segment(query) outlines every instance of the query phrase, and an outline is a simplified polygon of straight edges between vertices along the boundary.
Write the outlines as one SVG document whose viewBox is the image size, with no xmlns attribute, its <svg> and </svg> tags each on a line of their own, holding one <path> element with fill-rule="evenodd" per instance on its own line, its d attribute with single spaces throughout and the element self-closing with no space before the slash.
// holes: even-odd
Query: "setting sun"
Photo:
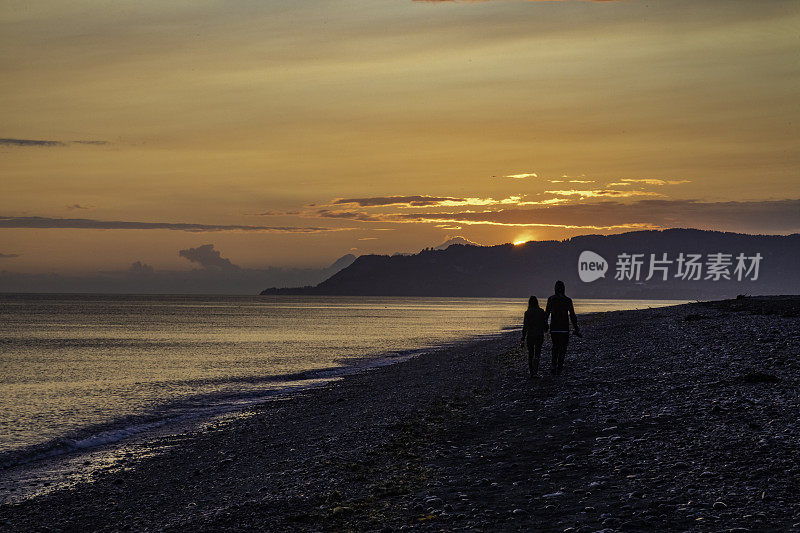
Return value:
<svg viewBox="0 0 800 533">
<path fill-rule="evenodd" d="M 511 243 L 515 246 L 521 245 L 526 243 L 528 241 L 524 239 L 517 239 L 519 240 L 515 240 Z"/>
</svg>

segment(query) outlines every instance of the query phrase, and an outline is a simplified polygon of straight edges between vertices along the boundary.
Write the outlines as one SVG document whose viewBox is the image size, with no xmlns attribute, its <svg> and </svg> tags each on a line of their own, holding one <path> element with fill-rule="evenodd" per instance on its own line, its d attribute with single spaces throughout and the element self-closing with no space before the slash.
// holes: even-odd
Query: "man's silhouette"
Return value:
<svg viewBox="0 0 800 533">
<path fill-rule="evenodd" d="M 545 318 L 545 313 L 538 303 L 538 299 L 534 296 L 530 296 L 528 307 L 524 314 L 522 334 L 522 345 L 527 344 L 530 378 L 536 378 L 538 375 L 538 369 L 544 334 L 547 330 L 547 324 Z"/>
<path fill-rule="evenodd" d="M 565 295 L 565 284 L 560 280 L 555 283 L 555 294 L 548 298 L 545 313 L 545 324 L 550 317 L 550 329 L 552 344 L 552 360 L 551 373 L 557 375 L 562 372 L 564 360 L 569 339 L 569 324 L 571 320 L 575 335 L 581 337 L 582 335 L 578 326 L 572 300 Z"/>
</svg>

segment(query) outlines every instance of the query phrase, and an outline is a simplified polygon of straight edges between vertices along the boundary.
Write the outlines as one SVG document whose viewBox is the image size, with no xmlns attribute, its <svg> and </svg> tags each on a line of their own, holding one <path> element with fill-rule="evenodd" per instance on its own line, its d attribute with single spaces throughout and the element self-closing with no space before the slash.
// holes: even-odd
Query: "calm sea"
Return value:
<svg viewBox="0 0 800 533">
<path fill-rule="evenodd" d="M 274 395 L 328 381 L 353 371 L 402 359 L 421 351 L 483 335 L 496 334 L 519 323 L 527 301 L 522 299 L 458 298 L 301 297 L 73 295 L 0 295 L 0 465 L 44 453 L 55 453 L 114 441 L 176 420 L 236 410 Z M 642 300 L 575 300 L 577 313 L 662 306 L 683 302 Z"/>
</svg>

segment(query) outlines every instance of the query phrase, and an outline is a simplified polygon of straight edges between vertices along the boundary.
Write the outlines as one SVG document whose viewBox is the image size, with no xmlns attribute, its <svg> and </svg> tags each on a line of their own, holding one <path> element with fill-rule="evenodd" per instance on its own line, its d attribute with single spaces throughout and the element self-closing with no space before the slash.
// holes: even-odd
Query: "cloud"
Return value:
<svg viewBox="0 0 800 533">
<path fill-rule="evenodd" d="M 518 174 L 515 174 L 503 176 L 505 178 L 516 179 L 537 178 L 539 174 L 533 173 L 522 173 Z"/>
<path fill-rule="evenodd" d="M 86 210 L 91 209 L 92 206 L 84 206 L 76 203 L 71 205 L 65 206 L 70 210 Z"/>
<path fill-rule="evenodd" d="M 544 191 L 548 194 L 551 194 L 559 196 L 580 196 L 581 198 L 606 197 L 620 198 L 624 197 L 641 196 L 664 196 L 658 193 L 645 191 L 623 191 L 608 189 L 597 189 L 595 190 L 552 190 Z"/>
<path fill-rule="evenodd" d="M 393 196 L 337 199 L 330 205 L 356 205 L 360 207 L 383 207 L 418 208 L 441 207 L 482 206 L 501 205 L 531 205 L 541 203 L 524 201 L 521 195 L 507 197 L 502 199 L 471 197 L 446 197 L 415 195 L 409 196 Z"/>
<path fill-rule="evenodd" d="M 668 180 L 652 178 L 639 178 L 635 179 L 623 178 L 618 181 L 606 184 L 609 186 L 629 186 L 633 184 L 639 184 L 656 186 L 675 185 L 687 183 L 691 183 L 691 180 L 682 179 L 678 180 Z M 551 183 L 574 183 L 579 184 L 596 183 L 597 180 L 577 179 L 569 179 L 569 176 L 562 176 L 562 179 L 555 179 L 547 180 Z"/>
<path fill-rule="evenodd" d="M 187 223 L 157 222 L 127 221 L 110 221 L 76 218 L 69 219 L 32 216 L 24 217 L 18 217 L 0 216 L 0 229 L 18 228 L 33 229 L 102 229 L 125 230 L 168 230 L 194 232 L 207 232 L 232 231 L 286 233 L 314 233 L 349 230 L 354 228 L 299 227 L 293 226 L 222 225 Z"/>
<path fill-rule="evenodd" d="M 333 205 L 344 205 L 351 204 L 363 207 L 396 206 L 411 207 L 425 207 L 442 205 L 443 202 L 463 202 L 468 200 L 464 198 L 418 195 L 410 195 L 408 196 L 391 196 L 375 197 L 353 198 L 342 198 L 334 200 Z"/>
<path fill-rule="evenodd" d="M 268 210 L 261 212 L 248 214 L 251 216 L 294 216 L 299 215 L 302 213 L 296 210 L 286 211 L 282 211 Z"/>
<path fill-rule="evenodd" d="M 516 219 L 518 217 L 508 216 L 524 210 L 506 210 L 502 211 L 469 212 L 461 213 L 436 213 L 418 216 L 414 220 L 407 218 L 401 222 L 457 223 L 468 225 L 482 225 L 520 227 L 545 227 L 565 229 L 594 230 L 639 229 L 654 229 L 661 226 L 639 222 L 600 224 L 589 221 L 582 223 L 571 221 L 565 218 L 561 221 L 554 220 L 548 222 L 544 221 L 540 222 L 534 220 Z"/>
<path fill-rule="evenodd" d="M 64 142 L 52 140 L 34 140 L 28 139 L 6 138 L 0 138 L 0 145 L 24 147 L 48 147 L 65 146 Z"/>
<path fill-rule="evenodd" d="M 367 222 L 378 222 L 386 220 L 382 215 L 375 215 L 363 212 L 353 211 L 341 211 L 324 209 L 320 209 L 310 216 L 315 216 L 323 218 L 342 219 Z"/>
<path fill-rule="evenodd" d="M 195 248 L 191 248 L 180 250 L 178 254 L 192 262 L 200 264 L 204 268 L 210 270 L 220 270 L 225 271 L 240 270 L 240 266 L 233 264 L 228 258 L 223 258 L 218 250 L 215 250 L 213 244 L 206 244 Z"/>
<path fill-rule="evenodd" d="M 41 140 L 29 139 L 7 138 L 0 138 L 0 146 L 33 147 L 64 147 L 70 144 L 95 145 L 104 145 L 108 144 L 108 141 L 100 140 L 74 140 L 66 142 L 55 140 Z"/>
<path fill-rule="evenodd" d="M 10 254 L 0 253 L 0 259 L 2 259 L 15 258 L 21 256 L 18 254 L 12 253 Z"/>
<path fill-rule="evenodd" d="M 570 203 L 524 208 L 511 208 L 489 211 L 367 214 L 350 212 L 356 216 L 364 215 L 377 222 L 416 223 L 513 226 L 518 227 L 545 227 L 592 230 L 641 229 L 656 229 L 670 227 L 686 227 L 754 233 L 785 233 L 800 232 L 800 199 L 730 202 L 706 202 L 694 200 L 643 199 L 628 204 L 612 200 L 587 203 Z M 339 211 L 337 218 L 348 218 L 348 214 Z"/>
<path fill-rule="evenodd" d="M 687 183 L 691 183 L 691 180 L 682 179 L 680 180 L 666 180 L 651 178 L 647 178 L 643 179 L 621 179 L 622 182 L 629 183 L 640 183 L 648 185 L 662 186 L 667 185 L 674 185 Z"/>
<path fill-rule="evenodd" d="M 155 273 L 155 269 L 150 265 L 141 262 L 141 261 L 137 261 L 132 263 L 127 272 L 131 275 L 137 276 L 148 275 L 152 275 Z"/>
<path fill-rule="evenodd" d="M 647 229 L 651 226 L 638 224 L 629 224 L 606 226 L 601 226 L 592 224 L 580 225 L 557 223 L 513 222 L 506 222 L 494 219 L 505 213 L 509 213 L 520 210 L 481 211 L 483 212 L 468 211 L 449 213 L 421 213 L 417 214 L 399 213 L 384 213 L 372 214 L 363 212 L 319 210 L 316 215 L 323 218 L 331 218 L 344 219 L 367 222 L 424 223 L 437 223 L 437 227 L 448 227 L 452 229 L 460 228 L 451 224 L 480 225 L 518 226 L 543 226 L 573 229 L 587 229 L 594 230 L 622 228 L 627 229 Z"/>
</svg>

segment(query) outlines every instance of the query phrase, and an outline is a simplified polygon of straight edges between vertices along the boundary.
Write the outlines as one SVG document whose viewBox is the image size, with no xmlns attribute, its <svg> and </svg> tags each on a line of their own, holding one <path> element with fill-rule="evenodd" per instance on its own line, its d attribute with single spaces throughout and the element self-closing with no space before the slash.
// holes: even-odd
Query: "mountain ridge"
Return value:
<svg viewBox="0 0 800 533">
<path fill-rule="evenodd" d="M 659 298 L 690 299 L 735 296 L 739 294 L 787 294 L 800 292 L 800 279 L 796 266 L 800 261 L 800 234 L 782 235 L 755 235 L 695 229 L 673 228 L 662 230 L 644 230 L 612 235 L 583 235 L 560 241 L 530 241 L 521 245 L 504 244 L 489 246 L 452 245 L 443 250 L 426 249 L 416 254 L 402 256 L 362 255 L 347 267 L 315 286 L 283 289 L 267 289 L 260 294 L 359 295 L 365 296 L 522 297 L 532 294 L 550 295 L 555 279 L 565 280 L 569 295 L 587 298 Z M 732 264 L 729 269 L 732 279 L 707 279 L 691 280 L 676 278 L 671 271 L 666 281 L 658 279 L 644 280 L 648 273 L 647 264 L 642 265 L 640 279 L 615 280 L 615 269 L 619 254 L 642 254 L 642 260 L 649 260 L 651 254 L 660 259 L 666 253 L 675 266 L 679 254 L 701 254 L 705 262 L 714 254 L 730 254 L 733 264 L 738 253 L 753 258 L 757 253 L 761 256 L 758 279 L 735 280 Z M 578 255 L 587 250 L 597 253 L 608 261 L 608 271 L 604 277 L 591 283 L 582 282 L 578 275 Z"/>
</svg>

